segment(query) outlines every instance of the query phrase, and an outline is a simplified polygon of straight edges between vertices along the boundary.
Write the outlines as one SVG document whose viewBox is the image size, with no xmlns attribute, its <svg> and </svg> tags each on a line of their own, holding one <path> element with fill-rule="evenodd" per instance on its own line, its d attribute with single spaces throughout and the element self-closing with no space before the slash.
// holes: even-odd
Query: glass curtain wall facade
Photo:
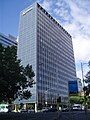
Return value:
<svg viewBox="0 0 90 120">
<path fill-rule="evenodd" d="M 3 35 L 5 34 L 0 33 L 0 44 L 1 44 L 6 47 L 9 46 L 13 45 L 17 46 L 16 38 L 10 35 L 8 36 Z"/>
<path fill-rule="evenodd" d="M 31 6 L 22 11 L 21 12 L 20 16 L 19 31 L 19 36 L 18 51 L 18 58 L 22 60 L 21 62 L 23 66 L 26 66 L 27 64 L 32 65 L 35 75 L 34 81 L 35 80 L 37 82 L 37 46 L 36 31 L 37 30 L 36 26 L 37 22 L 36 24 L 37 19 L 35 18 L 37 18 L 36 13 L 36 6 L 34 5 L 32 6 Z M 26 103 L 30 103 L 28 102 L 35 103 L 37 99 L 36 96 L 37 96 L 36 93 L 36 89 L 37 83 L 32 87 L 34 88 L 31 88 L 31 92 L 32 94 L 31 99 L 27 100 L 23 100 L 20 102 Z"/>
<path fill-rule="evenodd" d="M 72 39 L 69 33 L 46 11 L 37 3 L 36 3 L 22 11 L 20 15 L 19 35 L 18 53 L 18 57 L 22 60 L 22 64 L 25 66 L 28 64 L 32 65 L 33 68 L 35 73 L 35 78 L 36 83 L 32 89 L 32 96 L 29 101 L 30 102 L 36 102 L 44 104 L 45 104 L 46 101 L 49 104 L 55 104 L 57 100 L 58 97 L 61 97 L 61 101 L 63 102 L 67 101 L 69 92 L 68 91 L 68 81 L 69 81 L 76 78 L 76 74 L 74 57 L 73 50 Z"/>
</svg>

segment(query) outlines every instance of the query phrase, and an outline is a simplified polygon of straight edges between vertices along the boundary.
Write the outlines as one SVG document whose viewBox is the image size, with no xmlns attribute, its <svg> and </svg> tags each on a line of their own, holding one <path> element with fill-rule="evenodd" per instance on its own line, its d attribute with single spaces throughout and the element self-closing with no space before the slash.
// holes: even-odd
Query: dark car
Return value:
<svg viewBox="0 0 90 120">
<path fill-rule="evenodd" d="M 25 109 L 21 109 L 20 112 L 21 113 L 27 113 L 29 112 Z"/>
<path fill-rule="evenodd" d="M 36 112 L 32 109 L 28 109 L 28 113 L 34 113 Z"/>
<path fill-rule="evenodd" d="M 51 108 L 49 109 L 48 109 L 42 112 L 48 113 L 46 112 L 57 112 L 57 109 L 55 108 Z"/>
<path fill-rule="evenodd" d="M 64 107 L 64 109 L 63 107 L 61 111 L 63 112 L 67 112 L 71 110 L 70 108 L 66 107 Z"/>
</svg>

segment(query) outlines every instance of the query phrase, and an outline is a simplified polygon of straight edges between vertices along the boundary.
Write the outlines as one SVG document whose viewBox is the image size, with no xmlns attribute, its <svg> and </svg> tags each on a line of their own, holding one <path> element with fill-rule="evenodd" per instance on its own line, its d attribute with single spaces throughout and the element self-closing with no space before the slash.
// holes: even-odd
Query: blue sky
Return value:
<svg viewBox="0 0 90 120">
<path fill-rule="evenodd" d="M 19 19 L 20 11 L 22 10 L 37 0 L 0 0 L 0 32 L 7 34 L 9 34 L 9 33 L 15 36 L 19 35 L 18 34 L 18 29 Z"/>
<path fill-rule="evenodd" d="M 81 78 L 81 73 L 80 64 L 81 60 L 83 62 L 88 62 L 88 60 L 90 60 L 90 24 L 90 0 L 0 0 L 0 32 L 6 34 L 11 34 L 17 37 L 18 33 L 19 17 L 20 11 L 27 7 L 33 3 L 37 1 L 55 18 L 72 36 L 74 51 L 76 64 L 77 72 L 77 76 Z M 85 65 L 84 68 L 86 72 L 88 68 Z"/>
</svg>

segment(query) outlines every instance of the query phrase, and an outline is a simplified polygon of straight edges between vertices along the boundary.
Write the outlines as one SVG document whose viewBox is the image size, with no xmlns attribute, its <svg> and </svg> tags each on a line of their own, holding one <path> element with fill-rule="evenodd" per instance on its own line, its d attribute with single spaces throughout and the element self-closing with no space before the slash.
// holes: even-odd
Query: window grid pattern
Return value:
<svg viewBox="0 0 90 120">
<path fill-rule="evenodd" d="M 39 8 L 37 10 L 37 54 L 37 67 L 37 78 L 38 82 L 37 85 L 39 93 L 39 98 L 43 98 L 42 97 L 40 97 L 44 95 L 43 99 L 45 100 L 45 94 L 44 96 L 45 91 L 48 91 L 47 95 L 49 100 L 51 100 L 51 96 L 53 97 L 53 101 L 56 102 L 57 95 L 64 96 L 64 97 L 68 96 L 68 81 L 76 77 L 75 66 L 74 56 L 73 52 L 72 41 L 71 37 L 66 34 L 65 31 L 64 31 L 53 21 Z M 41 99 L 38 100 L 41 102 L 43 102 L 43 100 Z"/>
</svg>

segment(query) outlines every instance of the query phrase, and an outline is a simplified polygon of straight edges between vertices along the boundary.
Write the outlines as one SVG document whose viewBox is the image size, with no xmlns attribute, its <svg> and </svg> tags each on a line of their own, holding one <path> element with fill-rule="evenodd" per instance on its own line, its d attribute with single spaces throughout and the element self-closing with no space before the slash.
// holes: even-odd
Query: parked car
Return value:
<svg viewBox="0 0 90 120">
<path fill-rule="evenodd" d="M 35 113 L 35 110 L 31 109 L 28 109 L 28 113 Z"/>
<path fill-rule="evenodd" d="M 8 112 L 9 108 L 8 110 L 8 104 L 0 104 L 0 112 Z"/>
<path fill-rule="evenodd" d="M 73 107 L 73 111 L 77 111 L 82 110 L 82 105 L 80 104 L 74 104 Z"/>
<path fill-rule="evenodd" d="M 55 108 L 51 108 L 49 109 L 48 109 L 42 112 L 48 113 L 46 112 L 57 112 L 57 109 Z"/>
<path fill-rule="evenodd" d="M 48 108 L 42 108 L 44 109 L 40 110 L 40 112 L 44 112 L 48 110 Z"/>
<path fill-rule="evenodd" d="M 24 109 L 22 109 L 21 108 L 20 113 L 28 113 L 28 110 Z"/>
<path fill-rule="evenodd" d="M 63 112 L 68 112 L 70 109 L 71 108 L 65 107 L 64 107 L 60 110 Z"/>
</svg>

